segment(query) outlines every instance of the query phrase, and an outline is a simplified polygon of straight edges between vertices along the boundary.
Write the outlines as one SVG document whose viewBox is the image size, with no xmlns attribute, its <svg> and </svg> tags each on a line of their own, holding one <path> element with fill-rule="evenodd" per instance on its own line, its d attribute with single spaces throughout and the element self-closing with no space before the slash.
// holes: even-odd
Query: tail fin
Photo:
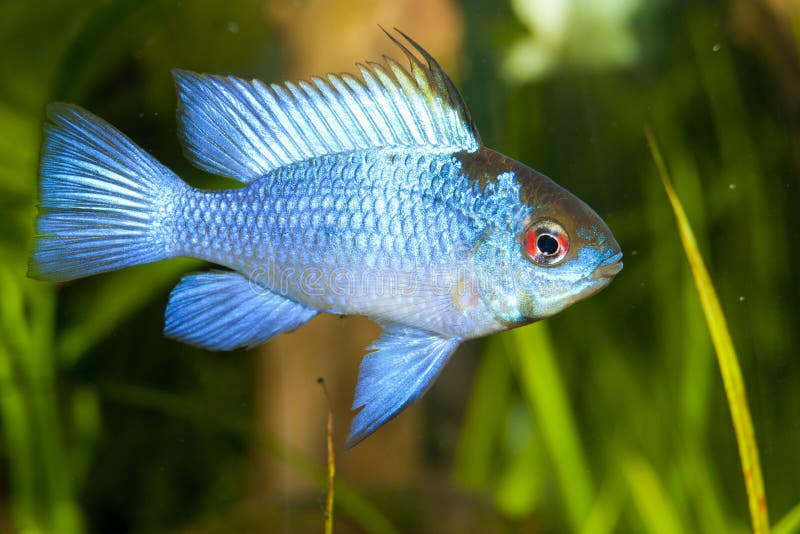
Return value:
<svg viewBox="0 0 800 534">
<path fill-rule="evenodd" d="M 186 186 L 177 176 L 146 153 L 116 129 L 76 105 L 57 103 L 48 105 L 40 172 L 41 177 L 39 213 L 35 249 L 30 262 L 29 276 L 44 280 L 65 281 L 138 264 L 153 262 L 169 256 L 167 230 L 163 225 L 167 202 L 174 192 Z"/>
</svg>

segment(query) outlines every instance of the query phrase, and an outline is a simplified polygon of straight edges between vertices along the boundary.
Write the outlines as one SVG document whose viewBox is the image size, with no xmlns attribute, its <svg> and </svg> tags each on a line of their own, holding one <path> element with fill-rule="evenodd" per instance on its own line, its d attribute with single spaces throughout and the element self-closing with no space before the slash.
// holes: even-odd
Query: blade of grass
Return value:
<svg viewBox="0 0 800 534">
<path fill-rule="evenodd" d="M 325 534 L 332 534 L 333 530 L 333 513 L 335 482 L 335 459 L 333 435 L 333 415 L 327 389 L 323 378 L 319 376 L 318 381 L 323 391 L 327 404 L 328 408 L 326 429 L 327 443 L 327 489 L 325 513 L 324 530 Z"/>
<path fill-rule="evenodd" d="M 702 450 L 696 443 L 687 446 L 680 459 L 680 471 L 686 474 L 686 483 L 689 489 L 691 505 L 694 511 L 701 532 L 742 532 L 747 530 L 746 526 L 737 517 L 735 522 L 728 517 L 723 507 L 724 500 L 721 496 L 717 486 L 719 482 L 712 471 L 712 463 L 709 459 L 707 450 Z"/>
<path fill-rule="evenodd" d="M 599 489 L 591 510 L 585 522 L 580 531 L 581 534 L 609 534 L 617 531 L 621 513 L 626 496 L 623 485 L 616 480 L 607 480 Z"/>
<path fill-rule="evenodd" d="M 547 460 L 540 437 L 531 423 L 531 415 L 525 404 L 518 401 L 508 414 L 507 419 L 509 428 L 502 448 L 496 452 L 505 459 L 498 467 L 493 490 L 493 497 L 496 509 L 506 518 L 522 520 L 530 516 L 541 503 L 541 498 L 544 493 L 549 475 L 550 464 Z"/>
<path fill-rule="evenodd" d="M 24 277 L 21 263 L 0 266 L 0 376 L 0 406 L 5 440 L 12 466 L 10 475 L 12 516 L 16 529 L 23 534 L 43 532 L 78 533 L 83 531 L 81 511 L 76 500 L 67 447 L 59 417 L 61 397 L 57 393 L 55 360 L 52 355 L 54 301 L 52 291 Z"/>
<path fill-rule="evenodd" d="M 652 132 L 648 126 L 645 131 L 649 147 L 675 215 L 681 239 L 696 285 L 716 353 L 730 410 L 739 450 L 753 529 L 756 534 L 769 532 L 767 504 L 755 435 L 747 402 L 745 388 L 737 358 L 722 310 L 709 274 L 705 266 L 691 227 L 678 196 L 674 188 Z"/>
<path fill-rule="evenodd" d="M 0 339 L 0 418 L 2 418 L 5 453 L 14 460 L 7 465 L 11 493 L 9 494 L 11 521 L 21 534 L 38 532 L 36 506 L 36 462 L 32 444 L 33 440 L 26 415 L 24 392 L 13 372 L 13 364 L 10 353 Z"/>
<path fill-rule="evenodd" d="M 649 532 L 661 534 L 670 534 L 684 532 L 677 513 L 667 497 L 662 483 L 659 479 L 652 465 L 642 457 L 632 456 L 624 462 L 624 470 L 631 490 L 631 494 L 643 520 L 645 528 Z"/>
<path fill-rule="evenodd" d="M 509 351 L 514 355 L 514 364 L 518 371 L 522 390 L 538 422 L 547 451 L 555 467 L 571 530 L 578 531 L 588 515 L 593 497 L 593 490 L 589 467 L 582 449 L 575 422 L 564 385 L 560 375 L 554 350 L 545 324 L 538 323 L 513 330 L 509 334 L 516 350 Z"/>
<path fill-rule="evenodd" d="M 512 374 L 509 360 L 505 355 L 502 341 L 492 337 L 486 343 L 484 351 L 475 373 L 475 380 L 466 413 L 461 426 L 461 432 L 454 465 L 454 477 L 459 484 L 471 490 L 480 491 L 485 490 L 489 485 L 497 465 L 497 444 L 504 429 L 504 418 L 497 415 L 508 413 Z"/>
<path fill-rule="evenodd" d="M 772 531 L 773 534 L 792 534 L 800 532 L 800 503 L 798 503 L 779 521 L 775 525 Z"/>
</svg>

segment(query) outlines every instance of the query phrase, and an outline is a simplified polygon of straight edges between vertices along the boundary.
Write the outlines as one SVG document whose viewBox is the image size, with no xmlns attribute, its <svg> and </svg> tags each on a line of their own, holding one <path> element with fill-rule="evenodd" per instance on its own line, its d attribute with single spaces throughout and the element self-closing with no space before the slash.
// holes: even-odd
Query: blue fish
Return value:
<svg viewBox="0 0 800 534">
<path fill-rule="evenodd" d="M 193 188 L 107 123 L 74 104 L 49 104 L 40 167 L 41 188 L 36 242 L 28 274 L 40 280 L 63 281 L 174 257 L 199 258 L 224 268 L 185 276 L 169 295 L 164 331 L 167 336 L 214 351 L 256 346 L 278 334 L 298 328 L 319 313 L 369 316 L 384 329 L 361 363 L 353 407 L 356 413 L 346 446 L 356 445 L 428 390 L 460 342 L 544 319 L 605 287 L 622 268 L 620 248 L 604 221 L 585 203 L 537 171 L 483 146 L 462 98 L 439 64 L 419 45 L 399 31 L 397 36 L 386 33 L 407 57 L 408 67 L 386 56 L 383 63 L 356 64 L 360 75 L 343 74 L 270 85 L 260 82 L 174 70 L 179 102 L 179 133 L 186 157 L 203 171 L 239 180 L 245 187 L 212 191 Z"/>
</svg>

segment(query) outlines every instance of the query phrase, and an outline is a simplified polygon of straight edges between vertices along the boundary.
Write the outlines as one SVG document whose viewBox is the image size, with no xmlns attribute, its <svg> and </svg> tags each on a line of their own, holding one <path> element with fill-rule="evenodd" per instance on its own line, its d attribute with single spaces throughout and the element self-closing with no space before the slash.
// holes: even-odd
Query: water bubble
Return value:
<svg viewBox="0 0 800 534">
<path fill-rule="evenodd" d="M 730 183 L 728 187 L 732 190 L 736 189 L 736 187 L 737 187 L 735 183 Z"/>
<path fill-rule="evenodd" d="M 740 301 L 738 302 L 745 302 L 746 298 L 745 296 L 739 296 L 738 300 Z"/>
<path fill-rule="evenodd" d="M 712 50 L 714 52 L 719 52 L 721 48 L 721 44 L 719 43 L 717 43 L 713 45 Z"/>
<path fill-rule="evenodd" d="M 231 33 L 238 33 L 239 29 L 240 29 L 238 24 L 234 21 L 229 21 L 227 24 L 227 30 Z"/>
</svg>

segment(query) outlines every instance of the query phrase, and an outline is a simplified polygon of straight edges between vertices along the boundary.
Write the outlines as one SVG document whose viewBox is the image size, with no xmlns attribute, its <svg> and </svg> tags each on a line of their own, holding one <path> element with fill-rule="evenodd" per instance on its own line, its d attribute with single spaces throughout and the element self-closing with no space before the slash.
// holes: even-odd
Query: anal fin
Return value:
<svg viewBox="0 0 800 534">
<path fill-rule="evenodd" d="M 353 406 L 354 410 L 361 408 L 354 418 L 346 444 L 348 448 L 357 444 L 395 416 L 409 404 L 424 394 L 439 374 L 449 358 L 461 342 L 460 338 L 447 338 L 419 329 L 391 324 L 385 328 L 382 336 L 368 348 L 371 352 L 365 355 L 361 363 Z"/>
<path fill-rule="evenodd" d="M 276 294 L 253 283 L 238 272 L 212 271 L 185 276 L 171 292 L 165 315 L 165 336 L 211 350 L 230 350 L 241 347 L 253 347 L 280 333 L 294 330 L 315 316 L 318 311 Z"/>
</svg>

